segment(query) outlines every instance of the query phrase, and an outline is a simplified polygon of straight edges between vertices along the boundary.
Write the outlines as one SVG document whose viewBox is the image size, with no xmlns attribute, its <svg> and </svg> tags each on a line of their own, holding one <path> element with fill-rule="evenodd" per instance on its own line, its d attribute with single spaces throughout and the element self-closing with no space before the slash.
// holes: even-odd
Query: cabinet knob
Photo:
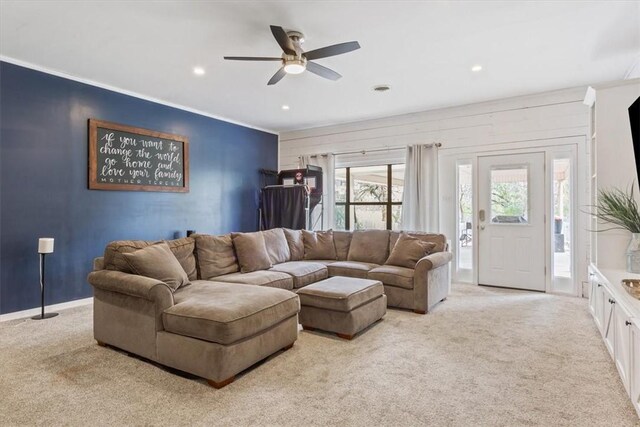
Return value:
<svg viewBox="0 0 640 427">
<path fill-rule="evenodd" d="M 600 288 L 598 287 L 602 287 L 602 284 L 598 283 L 597 287 Z"/>
<path fill-rule="evenodd" d="M 631 324 L 631 322 L 627 320 L 626 319 L 625 324 L 626 326 L 630 326 Z"/>
</svg>

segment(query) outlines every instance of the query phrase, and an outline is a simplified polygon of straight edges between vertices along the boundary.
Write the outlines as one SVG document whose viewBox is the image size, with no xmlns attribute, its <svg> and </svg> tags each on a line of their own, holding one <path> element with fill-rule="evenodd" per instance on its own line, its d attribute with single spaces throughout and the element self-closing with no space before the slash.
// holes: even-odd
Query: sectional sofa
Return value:
<svg viewBox="0 0 640 427">
<path fill-rule="evenodd" d="M 100 345 L 110 345 L 174 368 L 206 378 L 212 386 L 219 388 L 233 381 L 236 374 L 274 353 L 291 347 L 297 338 L 300 304 L 296 290 L 329 277 L 342 276 L 377 280 L 383 283 L 388 306 L 408 309 L 424 314 L 447 297 L 450 287 L 449 265 L 451 257 L 444 234 L 404 233 L 383 230 L 307 232 L 298 230 L 274 229 L 255 233 L 236 233 L 219 236 L 197 234 L 190 237 L 168 241 L 118 241 L 109 243 L 103 257 L 96 259 L 88 280 L 94 289 L 94 336 Z M 400 250 L 404 239 L 420 243 L 421 256 Z M 180 272 L 177 281 L 162 276 L 173 263 Z M 165 255 L 163 250 L 170 254 L 165 262 L 142 256 Z"/>
</svg>

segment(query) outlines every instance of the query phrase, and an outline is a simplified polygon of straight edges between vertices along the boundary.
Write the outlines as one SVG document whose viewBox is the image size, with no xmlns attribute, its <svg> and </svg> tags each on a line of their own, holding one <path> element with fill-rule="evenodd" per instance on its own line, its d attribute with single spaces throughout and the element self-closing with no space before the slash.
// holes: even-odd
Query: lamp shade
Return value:
<svg viewBox="0 0 640 427">
<path fill-rule="evenodd" d="M 38 244 L 38 253 L 43 254 L 53 253 L 54 251 L 54 238 L 40 238 Z"/>
</svg>

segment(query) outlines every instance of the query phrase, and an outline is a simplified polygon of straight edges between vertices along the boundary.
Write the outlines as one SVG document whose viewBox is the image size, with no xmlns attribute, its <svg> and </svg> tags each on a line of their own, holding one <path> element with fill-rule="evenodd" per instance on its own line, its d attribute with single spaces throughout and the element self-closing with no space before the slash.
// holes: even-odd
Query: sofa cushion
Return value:
<svg viewBox="0 0 640 427">
<path fill-rule="evenodd" d="M 317 263 L 327 266 L 337 262 L 336 260 L 319 260 L 316 259 L 312 260 L 306 260 L 306 262 Z"/>
<path fill-rule="evenodd" d="M 304 259 L 304 244 L 303 240 L 302 231 L 300 230 L 283 229 L 286 239 L 290 249 L 290 261 L 298 261 Z"/>
<path fill-rule="evenodd" d="M 290 260 L 291 255 L 288 243 L 282 228 L 273 229 L 262 231 L 264 238 L 267 251 L 272 265 L 286 262 Z"/>
<path fill-rule="evenodd" d="M 104 254 L 104 269 L 113 270 L 129 273 L 133 273 L 132 272 L 128 264 L 121 255 L 123 254 L 132 252 L 160 242 L 160 241 L 128 240 L 112 241 L 106 246 Z"/>
<path fill-rule="evenodd" d="M 324 279 L 328 278 L 328 271 L 326 266 L 322 264 L 303 261 L 293 261 L 275 265 L 268 271 L 275 271 L 285 273 L 293 277 L 294 288 L 299 288 Z"/>
<path fill-rule="evenodd" d="M 298 291 L 301 305 L 314 307 L 344 312 L 349 312 L 358 307 L 384 294 L 384 289 L 381 283 L 375 280 L 359 279 L 344 277 L 333 277 L 303 288 Z"/>
<path fill-rule="evenodd" d="M 337 260 L 342 261 L 346 261 L 348 256 L 349 249 L 352 238 L 352 232 L 348 231 L 333 231 L 334 244 L 336 250 Z"/>
<path fill-rule="evenodd" d="M 392 265 L 414 269 L 418 261 L 425 256 L 430 254 L 436 248 L 436 243 L 423 241 L 417 238 L 402 232 L 398 239 L 385 263 L 387 265 Z"/>
<path fill-rule="evenodd" d="M 271 268 L 272 264 L 266 247 L 264 235 L 260 232 L 254 232 L 252 233 L 232 233 L 233 242 L 240 267 L 241 273 L 247 273 L 260 270 L 266 270 Z"/>
<path fill-rule="evenodd" d="M 359 230 L 353 232 L 353 236 L 351 242 L 347 259 L 350 261 L 357 261 L 377 264 L 382 266 L 388 257 L 389 249 L 389 230 Z"/>
<path fill-rule="evenodd" d="M 372 269 L 379 266 L 378 264 L 358 262 L 356 261 L 339 261 L 332 263 L 328 267 L 330 277 L 331 276 L 339 276 L 360 278 L 367 279 L 367 273 Z"/>
<path fill-rule="evenodd" d="M 259 333 L 297 314 L 299 310 L 299 300 L 295 294 L 285 290 L 251 286 L 239 286 L 226 283 L 206 282 L 198 281 L 188 293 L 189 297 L 179 298 L 179 302 L 164 311 L 162 317 L 165 331 L 225 345 L 231 344 Z"/>
<path fill-rule="evenodd" d="M 197 280 L 197 273 L 195 253 L 195 238 L 190 237 L 183 238 L 165 241 L 187 274 L 189 280 Z"/>
<path fill-rule="evenodd" d="M 288 274 L 281 272 L 262 270 L 248 273 L 235 273 L 216 277 L 214 281 L 242 284 L 264 286 L 292 290 L 294 286 L 293 278 Z"/>
<path fill-rule="evenodd" d="M 408 231 L 403 231 L 407 234 L 413 237 L 415 237 L 423 241 L 436 243 L 436 247 L 434 248 L 433 252 L 441 252 L 445 250 L 447 245 L 446 236 L 442 234 L 422 232 Z M 398 231 L 391 231 L 390 235 L 389 244 L 389 250 L 391 251 L 395 245 L 396 242 L 402 232 Z"/>
<path fill-rule="evenodd" d="M 197 257 L 199 272 L 199 278 L 207 280 L 222 275 L 238 272 L 239 268 L 231 236 L 230 234 L 220 236 L 216 236 L 201 234 L 195 234 L 196 248 Z"/>
<path fill-rule="evenodd" d="M 319 259 L 329 259 L 333 260 L 337 259 L 332 230 L 312 232 L 306 230 L 302 230 L 304 246 L 304 260 Z"/>
<path fill-rule="evenodd" d="M 133 273 L 158 280 L 162 281 L 174 291 L 180 287 L 189 283 L 189 278 L 177 259 L 167 244 L 163 242 L 158 244 L 145 247 L 136 251 L 122 254 L 123 258 L 128 264 Z"/>
<path fill-rule="evenodd" d="M 367 275 L 369 279 L 378 280 L 387 285 L 408 289 L 413 289 L 413 279 L 415 270 L 404 267 L 388 265 L 382 265 L 384 266 L 377 267 L 369 271 Z"/>
</svg>

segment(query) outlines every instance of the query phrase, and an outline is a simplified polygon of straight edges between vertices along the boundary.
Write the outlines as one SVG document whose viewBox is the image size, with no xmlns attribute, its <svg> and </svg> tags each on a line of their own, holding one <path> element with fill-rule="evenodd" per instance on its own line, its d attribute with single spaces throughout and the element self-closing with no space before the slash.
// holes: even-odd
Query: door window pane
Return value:
<svg viewBox="0 0 640 427">
<path fill-rule="evenodd" d="M 404 187 L 404 181 L 405 167 L 404 163 L 399 165 L 392 165 L 392 202 L 402 202 Z"/>
<path fill-rule="evenodd" d="M 516 224 L 528 223 L 528 165 L 516 168 L 492 168 L 490 177 L 491 183 L 491 198 L 490 202 L 491 210 L 491 223 Z"/>
<path fill-rule="evenodd" d="M 382 166 L 362 167 L 356 167 L 350 168 L 351 191 L 350 198 L 350 202 L 386 202 L 388 190 L 387 183 L 387 165 Z"/>
<path fill-rule="evenodd" d="M 352 205 L 350 211 L 351 230 L 374 229 L 387 229 L 386 215 L 387 207 L 386 205 Z"/>
</svg>

